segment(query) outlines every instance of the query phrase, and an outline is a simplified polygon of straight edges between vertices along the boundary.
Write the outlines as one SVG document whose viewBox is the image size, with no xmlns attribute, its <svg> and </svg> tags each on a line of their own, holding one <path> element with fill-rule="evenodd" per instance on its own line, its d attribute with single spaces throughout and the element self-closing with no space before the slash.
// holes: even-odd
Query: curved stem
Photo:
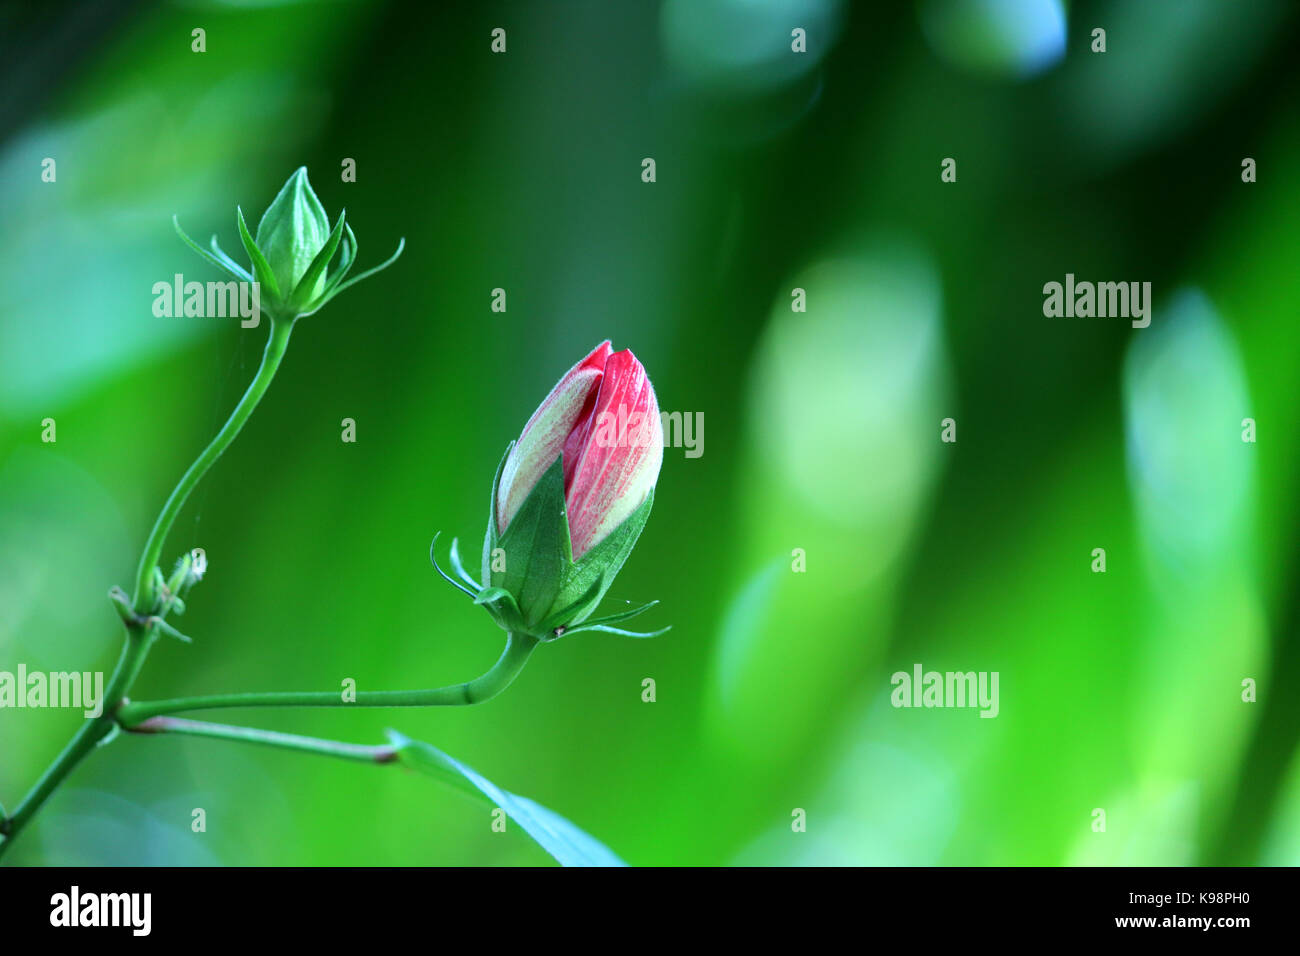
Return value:
<svg viewBox="0 0 1300 956">
<path fill-rule="evenodd" d="M 257 373 L 226 423 L 184 474 L 169 496 L 149 535 L 138 568 L 131 604 L 137 613 L 143 614 L 151 611 L 154 601 L 151 581 L 154 568 L 158 565 L 166 537 L 190 493 L 210 467 L 233 441 L 249 418 L 269 386 L 286 351 L 293 324 L 292 320 L 271 320 L 271 329 Z"/>
<path fill-rule="evenodd" d="M 7 851 L 17 836 L 57 787 L 97 745 L 106 739 L 120 722 L 117 712 L 138 675 L 156 635 L 152 616 L 157 597 L 153 592 L 153 569 L 157 566 L 166 537 L 191 491 L 210 467 L 236 437 L 266 391 L 287 348 L 293 321 L 273 321 L 258 371 L 226 423 L 181 478 L 169 496 L 146 542 L 137 572 L 130 610 L 123 615 L 127 630 L 126 643 L 103 696 L 104 709 L 100 716 L 86 721 L 11 814 L 0 821 L 0 857 Z"/>
<path fill-rule="evenodd" d="M 505 648 L 495 665 L 483 675 L 470 681 L 438 688 L 403 691 L 364 691 L 356 693 L 354 700 L 345 700 L 342 693 L 336 691 L 243 693 L 189 697 L 158 701 L 126 702 L 117 712 L 118 721 L 126 730 L 134 729 L 153 717 L 187 711 L 214 709 L 268 707 L 411 707 L 472 705 L 492 698 L 507 688 L 522 669 L 538 642 L 536 638 L 520 634 L 509 634 Z"/>
<path fill-rule="evenodd" d="M 397 759 L 397 748 L 392 745 L 366 746 L 274 731 L 206 722 L 166 716 L 151 717 L 128 730 L 133 733 L 160 734 L 167 733 L 229 740 L 250 743 L 368 763 L 388 763 Z"/>
</svg>

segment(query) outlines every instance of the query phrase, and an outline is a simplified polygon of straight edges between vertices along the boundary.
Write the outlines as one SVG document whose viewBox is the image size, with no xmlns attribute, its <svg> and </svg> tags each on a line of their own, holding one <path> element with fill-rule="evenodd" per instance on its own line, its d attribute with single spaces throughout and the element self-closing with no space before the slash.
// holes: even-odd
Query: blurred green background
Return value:
<svg viewBox="0 0 1300 956">
<path fill-rule="evenodd" d="M 652 519 L 610 598 L 664 602 L 636 623 L 674 630 L 651 642 L 583 634 L 542 648 L 509 692 L 481 707 L 424 710 L 228 711 L 216 719 L 373 743 L 387 726 L 436 744 L 499 784 L 561 812 L 633 864 L 1235 864 L 1300 862 L 1300 567 L 1296 567 L 1300 157 L 1297 6 L 1282 0 L 1062 3 L 1051 0 L 934 0 L 913 5 L 804 0 L 466 3 L 207 3 L 4 6 L 0 47 L 0 670 L 111 670 L 121 633 L 104 592 L 129 581 L 149 526 L 177 477 L 220 425 L 252 375 L 266 334 L 229 320 L 153 317 L 153 282 L 220 277 L 175 238 L 169 217 L 235 250 L 234 205 L 257 217 L 290 172 L 304 163 L 332 218 L 345 205 L 367 269 L 407 238 L 400 262 L 301 322 L 268 399 L 187 505 L 165 554 L 204 547 L 211 566 L 178 623 L 196 643 L 160 642 L 133 696 L 144 699 L 234 690 L 431 687 L 475 676 L 496 660 L 502 637 L 485 614 L 436 578 L 426 554 L 437 529 L 477 547 L 499 455 L 558 376 L 604 336 L 645 362 L 664 410 L 704 414 L 703 456 L 667 450 Z M 488 809 L 419 776 L 217 741 L 123 736 L 85 762 L 9 856 L 24 864 L 544 864 L 550 859 L 516 828 L 495 834 Z M 11 808 L 76 727 L 76 711 L 0 709 L 0 799 Z M 1153 323 L 1043 317 L 1042 285 L 1065 276 L 1153 283 Z M 924 668 L 1000 672 L 1000 713 L 891 708 L 889 674 Z M 1258 161 L 1258 183 L 1242 182 L 1242 158 Z M 957 183 L 940 182 L 943 158 L 957 160 Z M 356 443 L 340 441 L 341 419 L 356 419 Z M 41 443 L 44 418 L 57 420 L 57 443 Z M 207 832 L 190 832 L 193 808 L 206 810 Z"/>
</svg>

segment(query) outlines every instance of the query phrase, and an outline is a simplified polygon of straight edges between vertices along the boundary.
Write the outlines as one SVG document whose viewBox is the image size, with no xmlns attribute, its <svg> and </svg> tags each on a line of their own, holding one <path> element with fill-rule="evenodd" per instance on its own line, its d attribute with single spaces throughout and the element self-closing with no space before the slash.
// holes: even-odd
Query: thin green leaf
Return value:
<svg viewBox="0 0 1300 956">
<path fill-rule="evenodd" d="M 565 636 L 586 631 L 597 631 L 632 638 L 645 639 L 657 637 L 671 630 L 671 626 L 650 632 L 637 632 L 620 629 L 601 624 L 581 624 L 565 632 Z"/>
<path fill-rule="evenodd" d="M 497 587 L 485 587 L 480 590 L 475 598 L 474 603 L 478 605 L 490 604 L 503 599 L 510 599 L 513 604 L 513 596 L 503 588 Z"/>
<path fill-rule="evenodd" d="M 459 590 L 473 598 L 477 598 L 477 592 L 467 588 L 461 583 L 444 572 L 436 560 L 435 549 L 436 543 L 441 532 L 436 532 L 430 547 L 430 558 L 433 565 L 441 577 Z"/>
<path fill-rule="evenodd" d="M 603 577 L 597 577 L 585 593 L 569 605 L 553 614 L 543 623 L 542 628 L 547 631 L 553 631 L 559 626 L 578 618 L 581 611 L 590 612 L 595 602 L 599 601 L 605 587 Z"/>
<path fill-rule="evenodd" d="M 168 623 L 162 618 L 158 616 L 153 616 L 149 620 L 163 633 L 187 644 L 193 644 L 192 638 L 184 634 Z"/>
<path fill-rule="evenodd" d="M 571 595 L 576 592 L 585 596 L 592 588 L 593 583 L 600 585 L 584 613 L 594 612 L 598 604 L 630 555 L 647 521 L 653 505 L 654 494 L 652 489 L 646 499 L 628 518 L 575 564 L 568 564 L 562 590 L 562 594 Z"/>
<path fill-rule="evenodd" d="M 585 627 L 599 625 L 607 625 L 629 620 L 661 602 L 657 600 L 653 600 L 648 603 L 638 607 L 602 617 L 583 621 L 580 626 Z"/>
<path fill-rule="evenodd" d="M 354 233 L 349 225 L 345 225 L 345 233 L 342 245 L 342 252 L 339 266 L 335 272 L 330 278 L 331 284 L 335 285 L 344 278 L 354 263 L 359 247 Z"/>
<path fill-rule="evenodd" d="M 485 535 L 481 566 L 484 583 L 491 583 L 491 560 L 492 552 L 497 546 L 499 536 L 497 525 L 497 500 L 501 475 L 505 464 L 516 443 L 513 439 L 508 445 L 499 463 L 492 482 L 489 505 L 489 517 Z"/>
<path fill-rule="evenodd" d="M 252 275 L 222 250 L 219 245 L 217 240 L 217 236 L 213 234 L 210 240 L 210 248 L 215 256 L 222 262 L 232 271 L 241 277 L 243 280 L 251 283 L 253 279 Z"/>
<path fill-rule="evenodd" d="M 243 216 L 241 208 L 237 206 L 237 223 L 241 240 L 250 259 L 258 282 L 270 293 L 273 300 L 278 301 L 282 298 L 277 282 L 269 264 L 250 234 Z"/>
<path fill-rule="evenodd" d="M 539 479 L 509 523 L 497 544 L 507 555 L 505 570 L 499 576 L 494 574 L 491 580 L 515 595 L 528 625 L 538 625 L 552 606 L 569 565 L 569 530 L 565 513 L 562 461 L 558 456 Z"/>
<path fill-rule="evenodd" d="M 396 731 L 388 730 L 387 735 L 397 749 L 399 759 L 407 766 L 440 780 L 503 811 L 563 866 L 592 866 L 617 867 L 627 865 L 604 845 L 559 815 L 529 799 L 501 789 L 469 767 L 429 744 L 408 738 Z"/>
<path fill-rule="evenodd" d="M 517 602 L 511 593 L 502 588 L 489 586 L 480 590 L 474 604 L 483 606 L 501 628 L 509 632 L 524 630 L 525 626 Z"/>
<path fill-rule="evenodd" d="M 209 262 L 223 271 L 233 274 L 237 278 L 247 281 L 251 281 L 251 276 L 226 257 L 224 261 L 202 247 L 186 234 L 180 225 L 177 216 L 173 214 L 173 222 L 175 230 L 181 239 L 192 249 Z"/>
<path fill-rule="evenodd" d="M 346 210 L 342 210 L 334 228 L 331 232 L 324 245 L 318 252 L 298 283 L 291 296 L 291 307 L 297 309 L 308 304 L 312 296 L 312 291 L 338 248 L 345 224 Z"/>
<path fill-rule="evenodd" d="M 453 538 L 449 553 L 450 562 L 454 570 L 467 585 L 474 589 L 478 589 L 483 586 L 471 577 L 464 567 L 458 552 L 458 538 Z"/>
<path fill-rule="evenodd" d="M 337 287 L 343 280 L 353 265 L 357 252 L 357 245 L 355 237 L 349 225 L 345 225 L 343 238 L 340 244 L 340 264 L 332 273 L 327 273 L 327 277 L 319 299 L 319 306 L 307 315 L 313 314 L 332 298 Z"/>
<path fill-rule="evenodd" d="M 351 286 L 387 268 L 400 256 L 404 249 L 405 241 L 402 237 L 395 252 L 390 258 L 379 265 L 370 269 L 335 287 L 328 295 L 323 297 L 322 305 Z"/>
</svg>

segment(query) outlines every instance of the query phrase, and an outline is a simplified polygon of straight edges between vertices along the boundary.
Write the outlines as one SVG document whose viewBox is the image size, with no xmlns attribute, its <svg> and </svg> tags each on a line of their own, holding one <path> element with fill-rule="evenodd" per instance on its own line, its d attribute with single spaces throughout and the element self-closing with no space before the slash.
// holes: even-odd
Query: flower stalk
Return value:
<svg viewBox="0 0 1300 956">
<path fill-rule="evenodd" d="M 473 680 L 434 689 L 356 692 L 355 699 L 345 699 L 338 691 L 237 693 L 179 698 L 159 701 L 126 702 L 118 709 L 117 718 L 123 729 L 135 730 L 157 716 L 212 709 L 297 707 L 411 707 L 466 706 L 484 702 L 498 695 L 510 685 L 522 670 L 538 642 L 528 635 L 510 634 L 498 662 L 488 671 Z"/>
<path fill-rule="evenodd" d="M 168 497 L 144 545 L 130 597 L 115 587 L 109 596 L 122 619 L 126 634 L 123 650 L 105 688 L 103 713 L 85 722 L 11 813 L 0 812 L 0 856 L 4 855 L 53 792 L 97 746 L 108 741 L 122 726 L 120 712 L 158 634 L 163 633 L 189 640 L 164 620 L 169 612 L 182 613 L 184 606 L 179 592 L 199 577 L 190 559 L 183 559 L 169 581 L 164 579 L 158 565 L 167 536 L 193 489 L 239 434 L 268 389 L 282 361 L 296 320 L 315 312 L 341 291 L 390 265 L 402 252 L 404 241 L 391 258 L 379 266 L 344 282 L 356 256 L 357 242 L 342 213 L 332 231 L 324 217 L 324 211 L 309 184 L 303 168 L 290 177 L 262 218 L 256 242 L 248 233 L 241 211 L 236 212 L 241 238 L 250 259 L 251 271 L 238 265 L 213 242 L 211 252 L 200 247 L 175 224 L 182 239 L 207 260 L 242 281 L 257 281 L 271 293 L 261 303 L 272 327 L 256 374 L 225 424 L 185 472 Z M 470 682 L 462 686 L 462 696 L 477 698 L 486 688 Z M 331 273 L 327 268 L 341 246 L 340 265 Z"/>
</svg>

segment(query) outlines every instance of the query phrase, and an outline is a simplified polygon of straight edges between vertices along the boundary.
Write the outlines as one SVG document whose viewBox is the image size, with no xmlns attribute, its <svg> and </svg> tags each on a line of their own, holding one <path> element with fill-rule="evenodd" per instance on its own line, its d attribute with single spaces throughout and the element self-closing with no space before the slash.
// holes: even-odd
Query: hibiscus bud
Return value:
<svg viewBox="0 0 1300 956">
<path fill-rule="evenodd" d="M 663 456 L 663 443 L 656 397 L 643 367 L 630 350 L 614 353 L 606 340 L 565 375 L 530 419 L 504 464 L 496 496 L 498 531 L 504 534 L 517 511 L 542 476 L 560 457 L 573 560 L 579 560 L 642 505 L 656 484 Z"/>
<path fill-rule="evenodd" d="M 173 218 L 179 236 L 205 259 L 241 281 L 258 283 L 261 308 L 272 320 L 290 321 L 315 312 L 345 289 L 387 267 L 400 256 L 405 244 L 403 239 L 392 257 L 377 267 L 347 279 L 357 253 L 357 239 L 342 212 L 331 229 L 325 210 L 308 182 L 306 167 L 301 167 L 291 175 L 259 221 L 256 239 L 250 234 L 241 209 L 237 209 L 237 226 L 252 269 L 246 269 L 221 250 L 214 235 L 209 252 L 191 239 Z"/>
<path fill-rule="evenodd" d="M 289 178 L 263 215 L 258 225 L 255 242 L 270 266 L 282 294 L 286 295 L 295 290 L 316 257 L 325 246 L 332 231 L 324 208 L 308 181 L 306 167 L 300 167 Z M 307 292 L 314 299 L 326 277 L 321 271 Z"/>
<path fill-rule="evenodd" d="M 551 640 L 587 620 L 627 559 L 649 515 L 663 454 L 663 438 L 656 397 L 642 365 L 630 351 L 613 352 L 606 340 L 564 375 L 526 424 L 519 438 L 508 450 L 495 480 L 483 557 L 483 587 L 475 594 L 505 629 Z M 588 623 L 590 629 L 611 630 L 604 619 Z"/>
</svg>

